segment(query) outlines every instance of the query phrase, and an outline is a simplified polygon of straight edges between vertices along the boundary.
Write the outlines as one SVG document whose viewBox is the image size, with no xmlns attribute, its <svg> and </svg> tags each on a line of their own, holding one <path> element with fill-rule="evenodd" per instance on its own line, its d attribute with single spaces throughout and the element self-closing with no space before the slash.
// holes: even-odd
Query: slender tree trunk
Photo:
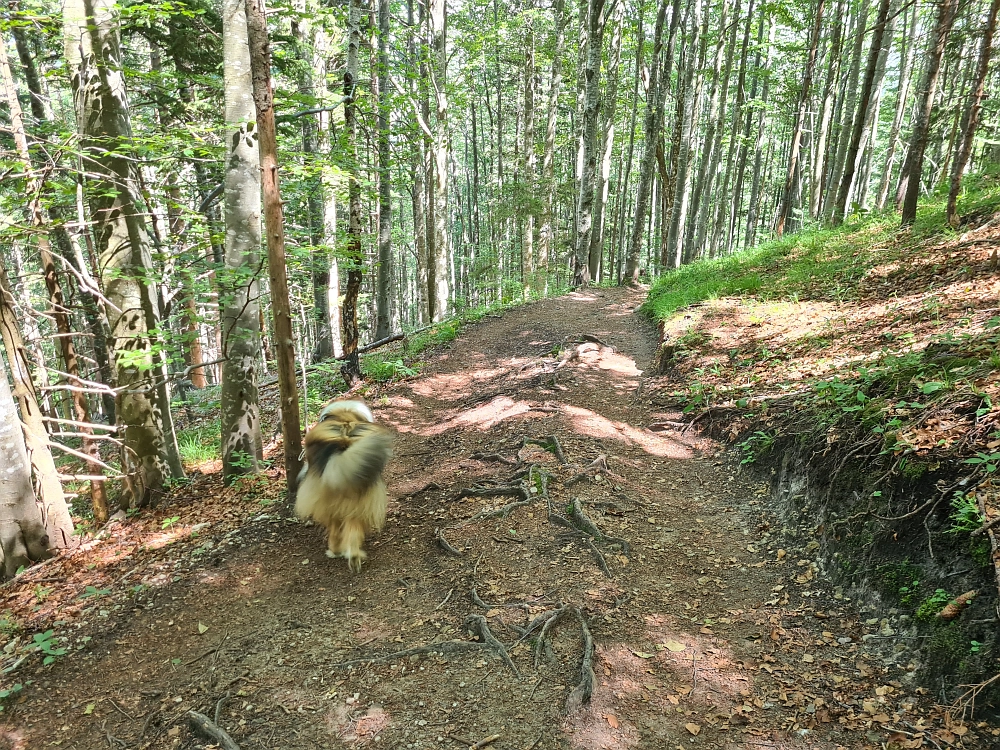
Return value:
<svg viewBox="0 0 1000 750">
<path fill-rule="evenodd" d="M 719 22 L 720 30 L 714 58 L 707 126 L 698 172 L 693 184 L 689 222 L 685 235 L 685 248 L 683 262 L 690 262 L 698 254 L 704 235 L 704 218 L 702 214 L 702 195 L 710 196 L 715 172 L 718 162 L 717 134 L 724 128 L 725 107 L 737 22 L 733 21 L 728 55 L 725 31 L 728 18 L 728 3 L 723 3 Z"/>
<path fill-rule="evenodd" d="M 257 364 L 260 358 L 259 287 L 261 227 L 261 171 L 253 87 L 245 0 L 225 0 L 222 7 L 225 93 L 225 142 L 227 146 L 224 199 L 225 205 L 225 265 L 219 276 L 223 357 L 221 400 L 221 431 L 224 480 L 228 482 L 241 475 L 256 473 L 263 457 L 258 390 Z"/>
<path fill-rule="evenodd" d="M 634 285 L 638 283 L 640 258 L 643 242 L 645 221 L 650 204 L 650 197 L 665 104 L 665 93 L 668 89 L 681 6 L 680 0 L 673 0 L 666 50 L 662 49 L 662 40 L 667 8 L 667 0 L 661 0 L 658 8 L 653 37 L 653 51 L 648 64 L 649 74 L 646 111 L 644 121 L 644 146 L 639 171 L 639 179 L 631 234 L 621 279 L 622 283 Z M 696 6 L 701 0 L 694 0 Z"/>
<path fill-rule="evenodd" d="M 668 251 L 673 267 L 680 267 L 684 255 L 683 241 L 690 197 L 691 154 L 694 142 L 694 129 L 700 115 L 701 90 L 703 85 L 703 77 L 699 73 L 703 65 L 707 48 L 707 26 L 710 15 L 706 9 L 703 29 L 701 18 L 703 9 L 699 0 L 695 0 L 692 38 L 688 44 L 690 52 L 684 80 L 684 119 L 681 127 L 675 192 L 673 200 L 667 237 Z"/>
<path fill-rule="evenodd" d="M 601 104 L 602 122 L 602 147 L 599 152 L 600 156 L 600 165 L 594 197 L 593 224 L 589 254 L 589 275 L 591 280 L 597 281 L 604 248 L 605 212 L 609 192 L 612 154 L 614 145 L 616 106 L 622 43 L 624 2 L 618 1 L 611 12 L 612 36 L 609 55 L 606 90 Z"/>
<path fill-rule="evenodd" d="M 376 286 L 377 310 L 375 340 L 381 340 L 391 333 L 393 318 L 393 261 L 391 241 L 392 220 L 390 142 L 389 122 L 391 106 L 388 85 L 389 0 L 377 0 L 378 17 L 377 98 L 378 111 L 377 122 L 377 146 L 379 197 L 378 230 L 378 266 Z"/>
<path fill-rule="evenodd" d="M 431 315 L 434 322 L 441 321 L 448 315 L 451 299 L 450 267 L 451 263 L 451 245 L 448 227 L 448 169 L 450 150 L 448 127 L 447 60 L 446 37 L 446 0 L 430 0 L 431 48 L 434 92 L 436 104 L 436 117 L 434 127 L 434 174 L 433 197 L 434 215 L 433 219 L 434 241 L 429 278 L 431 293 Z"/>
<path fill-rule="evenodd" d="M 762 180 L 762 165 L 765 149 L 760 148 L 759 144 L 765 143 L 766 113 L 764 106 L 758 109 L 756 132 L 758 147 L 755 151 L 754 164 L 751 182 L 751 190 L 748 204 L 745 246 L 752 246 L 755 240 L 758 224 L 760 199 Z M 773 57 L 776 25 L 772 19 L 769 23 L 768 39 L 766 47 L 767 51 L 763 70 L 769 72 Z M 770 76 L 765 71 L 760 100 L 765 103 L 769 100 Z"/>
<path fill-rule="evenodd" d="M 645 29 L 643 23 L 643 15 L 644 5 L 640 4 L 637 23 L 636 46 L 636 56 L 634 69 L 631 112 L 629 120 L 629 140 L 625 164 L 624 172 L 618 193 L 620 203 L 617 218 L 616 238 L 613 249 L 615 262 L 610 274 L 614 278 L 620 280 L 620 269 L 624 254 L 621 250 L 625 240 L 625 221 L 627 200 L 631 194 L 629 187 L 633 163 L 636 125 L 638 112 L 639 90 L 639 83 L 643 66 L 643 50 L 645 42 Z"/>
<path fill-rule="evenodd" d="M 874 88 L 879 57 L 882 51 L 882 43 L 886 28 L 886 23 L 890 8 L 890 0 L 880 0 L 859 103 L 849 144 L 846 153 L 845 166 L 837 197 L 833 215 L 833 223 L 838 226 L 846 216 L 848 198 L 855 175 L 865 122 L 867 118 Z"/>
<path fill-rule="evenodd" d="M 833 26 L 827 63 L 827 75 L 819 121 L 819 132 L 816 142 L 816 156 L 811 173 L 810 206 L 810 215 L 815 218 L 819 215 L 822 208 L 823 189 L 824 185 L 823 176 L 828 165 L 826 160 L 828 140 L 833 116 L 842 55 L 844 16 L 846 9 L 846 0 L 839 0 L 833 20 Z"/>
<path fill-rule="evenodd" d="M 835 137 L 831 145 L 833 155 L 829 167 L 823 200 L 823 214 L 827 221 L 832 221 L 836 203 L 837 193 L 844 171 L 848 146 L 856 109 L 858 86 L 861 73 L 861 66 L 870 2 L 857 3 L 857 19 L 849 68 L 844 85 L 843 101 L 839 103 L 839 124 L 834 133 Z"/>
<path fill-rule="evenodd" d="M 525 192 L 530 202 L 534 202 L 535 188 L 534 112 L 535 59 L 533 21 L 530 17 L 526 19 L 525 46 L 525 58 L 523 72 L 523 111 L 524 123 L 522 131 L 521 164 L 521 174 Z M 522 211 L 521 268 L 523 299 L 528 300 L 532 292 L 538 293 L 539 289 L 534 244 L 535 214 L 531 209 Z"/>
<path fill-rule="evenodd" d="M 582 130 L 581 151 L 582 170 L 577 199 L 578 229 L 575 253 L 573 286 L 579 287 L 588 285 L 591 278 L 589 264 L 590 247 L 593 228 L 593 207 L 596 178 L 596 136 L 600 110 L 600 82 L 604 32 L 606 24 L 605 0 L 588 0 L 587 18 L 588 32 L 588 49 L 585 69 L 583 73 L 585 80 L 584 122 Z"/>
<path fill-rule="evenodd" d="M 270 73 L 270 51 L 263 0 L 246 0 L 246 11 L 252 80 L 261 168 L 263 203 L 267 240 L 270 292 L 277 358 L 286 481 L 290 497 L 294 496 L 301 463 L 302 442 L 300 409 L 296 381 L 294 343 L 286 270 L 283 211 L 278 180 L 276 132 Z"/>
<path fill-rule="evenodd" d="M 794 129 L 793 128 L 789 160 L 789 166 L 787 171 L 782 201 L 776 225 L 776 234 L 781 237 L 788 221 L 792 219 L 794 182 L 799 165 L 798 160 L 809 94 L 819 42 L 825 0 L 817 0 L 813 29 L 810 39 L 810 44 Z"/>
<path fill-rule="evenodd" d="M 957 209 L 957 201 L 961 186 L 962 176 L 970 157 L 975 135 L 980 119 L 984 94 L 984 86 L 991 55 L 992 41 L 995 33 L 998 13 L 1000 9 L 1000 0 L 994 0 L 991 4 L 983 27 L 979 57 L 969 96 L 969 100 L 962 119 L 960 144 L 951 168 L 950 183 L 946 212 L 946 220 L 953 229 L 960 225 L 960 219 Z"/>
<path fill-rule="evenodd" d="M 113 5 L 107 0 L 68 0 L 64 6 L 65 55 L 70 67 L 75 107 L 87 171 L 96 181 L 89 193 L 105 294 L 111 305 L 109 312 L 119 392 L 116 410 L 125 445 L 121 460 L 126 474 L 126 506 L 145 507 L 162 488 L 167 475 L 183 476 L 169 415 L 169 403 L 165 383 L 157 384 L 153 378 L 162 372 L 160 359 L 153 349 L 160 319 L 156 288 L 146 280 L 154 275 L 144 216 L 138 209 L 135 167 L 127 155 L 131 132 Z"/>
<path fill-rule="evenodd" d="M 897 204 L 901 206 L 901 222 L 904 227 L 915 223 L 924 154 L 927 146 L 930 122 L 942 57 L 955 15 L 958 0 L 941 0 L 934 29 L 932 33 L 927 53 L 927 65 L 920 92 L 920 102 L 918 106 L 906 157 L 903 164 L 897 196 Z"/>
<path fill-rule="evenodd" d="M 555 0 L 553 7 L 555 44 L 553 57 L 551 65 L 544 151 L 542 169 L 543 208 L 539 226 L 538 273 L 546 288 L 540 291 L 547 291 L 549 261 L 552 256 L 554 245 L 554 213 L 553 208 L 556 188 L 555 177 L 555 144 L 558 113 L 558 103 L 562 82 L 562 70 L 561 63 L 565 47 L 565 35 L 566 15 L 564 11 L 564 0 Z"/>
<path fill-rule="evenodd" d="M 879 211 L 883 210 L 887 201 L 890 184 L 891 184 L 895 153 L 899 143 L 899 135 L 905 113 L 917 45 L 918 12 L 914 6 L 909 9 L 911 17 L 908 33 L 904 35 L 905 53 L 901 55 L 903 62 L 899 77 L 895 113 L 888 138 L 885 162 L 879 185 L 876 207 Z"/>
</svg>

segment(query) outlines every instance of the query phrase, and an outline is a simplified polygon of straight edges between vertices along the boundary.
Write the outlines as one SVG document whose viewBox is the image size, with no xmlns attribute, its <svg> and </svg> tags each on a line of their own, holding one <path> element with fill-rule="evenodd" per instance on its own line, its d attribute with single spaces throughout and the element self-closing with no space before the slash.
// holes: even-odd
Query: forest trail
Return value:
<svg viewBox="0 0 1000 750">
<path fill-rule="evenodd" d="M 656 412 L 643 396 L 657 341 L 653 326 L 635 310 L 643 298 L 635 290 L 595 289 L 533 303 L 464 329 L 452 345 L 431 355 L 421 374 L 386 388 L 370 401 L 378 418 L 398 431 L 397 455 L 386 476 L 393 500 L 385 530 L 368 543 L 369 558 L 360 576 L 350 574 L 344 561 L 326 559 L 321 529 L 291 521 L 283 505 L 256 511 L 252 492 L 230 497 L 244 516 L 235 529 L 192 527 L 179 505 L 170 531 L 186 530 L 170 547 L 173 562 L 137 569 L 134 562 L 156 546 L 148 540 L 130 561 L 99 559 L 112 598 L 141 579 L 145 585 L 120 608 L 88 607 L 74 624 L 88 644 L 44 669 L 3 716 L 10 748 L 202 748 L 207 744 L 188 729 L 188 709 L 211 716 L 244 750 L 354 747 L 460 748 L 496 735 L 495 750 L 670 748 L 864 748 L 913 736 L 915 689 L 878 649 L 891 649 L 887 623 L 864 619 L 852 603 L 814 576 L 813 543 L 781 549 L 765 535 L 775 522 L 765 510 L 768 488 L 745 478 L 717 445 L 679 427 L 681 416 Z M 593 643 L 594 697 L 579 708 L 583 691 L 588 630 Z M 581 511 L 600 529 L 599 539 L 561 524 Z M 469 626 L 507 648 L 470 645 Z M 371 664 L 366 660 L 435 643 L 445 645 Z M 461 496 L 463 489 L 500 487 L 507 496 Z M 566 463 L 541 445 L 552 436 L 557 438 Z M 517 502 L 506 517 L 487 512 Z"/>
</svg>

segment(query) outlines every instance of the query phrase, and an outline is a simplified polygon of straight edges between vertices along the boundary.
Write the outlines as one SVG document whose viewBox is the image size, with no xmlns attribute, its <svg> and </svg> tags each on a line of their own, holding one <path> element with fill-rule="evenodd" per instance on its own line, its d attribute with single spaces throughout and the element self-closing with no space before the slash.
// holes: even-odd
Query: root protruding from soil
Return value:
<svg viewBox="0 0 1000 750">
<path fill-rule="evenodd" d="M 560 441 L 556 435 L 551 434 L 541 438 L 529 438 L 527 437 L 522 440 L 522 446 L 530 444 L 539 446 L 553 453 L 559 462 L 564 465 L 567 463 Z"/>
<path fill-rule="evenodd" d="M 224 750 L 240 750 L 239 745 L 232 739 L 228 733 L 205 715 L 191 709 L 188 713 L 189 722 L 192 731 L 202 737 L 216 744 Z"/>
<path fill-rule="evenodd" d="M 482 639 L 483 643 L 493 649 L 501 658 L 507 666 L 516 676 L 520 677 L 520 673 L 510 656 L 506 648 L 492 633 L 484 616 L 476 614 L 467 616 L 464 626 L 466 630 Z"/>
<path fill-rule="evenodd" d="M 569 695 L 566 701 L 566 713 L 574 713 L 589 702 L 592 696 L 596 681 L 593 665 L 595 648 L 593 639 L 583 614 L 577 607 L 571 608 L 580 626 L 584 643 L 581 664 L 581 679 L 579 683 Z"/>
</svg>

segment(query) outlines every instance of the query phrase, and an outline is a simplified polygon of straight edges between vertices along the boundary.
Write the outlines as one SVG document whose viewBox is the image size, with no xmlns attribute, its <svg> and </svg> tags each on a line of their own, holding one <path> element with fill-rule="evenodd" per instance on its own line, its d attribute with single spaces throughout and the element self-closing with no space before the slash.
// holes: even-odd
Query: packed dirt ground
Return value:
<svg viewBox="0 0 1000 750">
<path fill-rule="evenodd" d="M 638 312 L 639 291 L 596 289 L 534 303 L 466 328 L 453 344 L 430 355 L 419 376 L 367 392 L 377 419 L 395 428 L 399 441 L 386 477 L 393 499 L 385 531 L 371 539 L 361 575 L 324 556 L 323 532 L 291 519 L 277 471 L 223 489 L 217 474 L 201 475 L 149 515 L 123 521 L 73 555 L 40 566 L 0 591 L 11 624 L 4 663 L 25 686 L 4 703 L 0 748 L 206 748 L 214 745 L 190 729 L 189 710 L 202 712 L 244 750 L 355 747 L 549 749 L 990 747 L 1000 742 L 1000 729 L 951 714 L 913 680 L 917 664 L 899 658 L 894 623 L 860 610 L 848 594 L 817 576 L 815 542 L 783 534 L 769 507 L 769 487 L 739 470 L 739 459 L 687 427 L 684 414 L 657 411 L 649 397 L 657 334 Z"/>
</svg>

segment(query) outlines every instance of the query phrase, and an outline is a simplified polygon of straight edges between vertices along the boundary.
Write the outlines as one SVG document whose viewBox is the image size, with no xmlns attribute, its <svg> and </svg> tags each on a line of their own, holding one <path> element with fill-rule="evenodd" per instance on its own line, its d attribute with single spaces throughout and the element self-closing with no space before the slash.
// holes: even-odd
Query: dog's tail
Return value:
<svg viewBox="0 0 1000 750">
<path fill-rule="evenodd" d="M 374 424 L 362 423 L 353 426 L 347 439 L 348 445 L 344 451 L 329 458 L 323 470 L 323 482 L 331 490 L 360 490 L 373 484 L 381 475 L 392 454 L 392 437 L 388 430 Z"/>
</svg>

